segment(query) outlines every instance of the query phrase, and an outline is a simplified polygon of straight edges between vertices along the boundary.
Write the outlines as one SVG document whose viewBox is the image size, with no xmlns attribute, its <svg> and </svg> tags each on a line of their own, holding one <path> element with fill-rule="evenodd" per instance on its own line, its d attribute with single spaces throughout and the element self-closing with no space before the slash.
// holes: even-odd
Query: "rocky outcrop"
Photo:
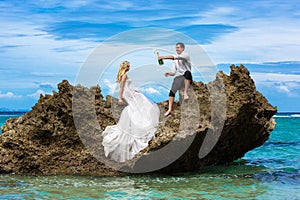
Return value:
<svg viewBox="0 0 300 200">
<path fill-rule="evenodd" d="M 124 106 L 119 106 L 114 98 L 109 96 L 104 100 L 99 86 L 88 88 L 79 85 L 71 86 L 66 80 L 58 84 L 58 91 L 50 95 L 41 95 L 39 100 L 31 111 L 20 117 L 7 120 L 3 126 L 0 138 L 0 173 L 36 174 L 40 175 L 59 174 L 100 175 L 118 175 L 128 172 L 148 172 L 152 171 L 166 173 L 181 172 L 199 170 L 202 166 L 223 164 L 240 158 L 247 152 L 263 144 L 269 137 L 270 132 L 275 128 L 275 122 L 272 117 L 277 111 L 255 87 L 248 70 L 242 65 L 238 67 L 232 65 L 230 75 L 218 72 L 215 80 L 207 84 L 200 82 L 194 82 L 190 91 L 190 100 L 176 102 L 174 110 L 171 116 L 165 117 L 161 116 L 159 126 L 153 139 L 149 142 L 149 146 L 136 155 L 132 160 L 125 163 L 117 163 L 105 158 L 103 151 L 101 132 L 109 125 L 115 124 Z M 158 103 L 162 114 L 167 108 L 167 101 Z"/>
</svg>

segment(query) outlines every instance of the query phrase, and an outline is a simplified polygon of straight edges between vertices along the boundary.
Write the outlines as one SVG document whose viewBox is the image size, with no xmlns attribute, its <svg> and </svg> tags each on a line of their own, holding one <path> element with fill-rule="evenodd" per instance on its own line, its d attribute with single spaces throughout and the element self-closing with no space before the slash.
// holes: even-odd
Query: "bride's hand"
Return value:
<svg viewBox="0 0 300 200">
<path fill-rule="evenodd" d="M 123 100 L 121 99 L 119 99 L 118 102 L 119 104 L 123 104 Z"/>
<path fill-rule="evenodd" d="M 171 75 L 169 74 L 171 73 L 167 72 L 165 73 L 165 77 L 167 77 Z"/>
</svg>

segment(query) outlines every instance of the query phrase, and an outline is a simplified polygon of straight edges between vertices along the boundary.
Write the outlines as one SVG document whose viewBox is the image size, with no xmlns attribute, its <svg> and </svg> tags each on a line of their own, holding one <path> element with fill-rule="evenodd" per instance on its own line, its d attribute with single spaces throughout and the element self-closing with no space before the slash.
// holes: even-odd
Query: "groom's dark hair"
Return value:
<svg viewBox="0 0 300 200">
<path fill-rule="evenodd" d="M 185 47 L 184 43 L 180 42 L 179 41 L 176 45 L 176 46 L 179 45 L 180 45 L 181 48 L 185 49 Z"/>
</svg>

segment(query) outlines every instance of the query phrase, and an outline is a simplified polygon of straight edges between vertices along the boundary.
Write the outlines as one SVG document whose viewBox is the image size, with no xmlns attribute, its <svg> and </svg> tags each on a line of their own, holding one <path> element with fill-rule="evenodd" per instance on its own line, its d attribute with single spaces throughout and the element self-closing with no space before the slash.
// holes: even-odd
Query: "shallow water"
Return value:
<svg viewBox="0 0 300 200">
<path fill-rule="evenodd" d="M 299 172 L 292 172 L 286 171 L 271 173 L 261 167 L 243 165 L 235 165 L 209 168 L 202 173 L 184 174 L 173 176 L 149 175 L 136 175 L 120 177 L 97 177 L 75 176 L 36 176 L 0 175 L 0 198 L 39 198 L 48 199 L 61 198 L 76 199 L 85 198 L 89 199 L 98 198 L 108 198 L 112 199 L 125 198 L 135 199 L 154 198 L 196 198 L 217 199 L 239 199 L 243 198 L 252 199 L 297 199 L 300 187 Z"/>
<path fill-rule="evenodd" d="M 189 173 L 166 176 L 153 174 L 149 175 L 135 175 L 119 177 L 100 177 L 78 176 L 36 176 L 6 175 L 0 175 L 0 199 L 97 199 L 101 198 L 118 199 L 159 199 L 163 198 L 182 199 L 249 199 L 300 199 L 299 193 L 300 189 L 300 117 L 291 117 L 291 114 L 278 114 L 275 118 L 277 125 L 270 138 L 264 145 L 249 152 L 241 159 L 230 164 L 221 166 L 207 167 L 196 173 Z"/>
</svg>

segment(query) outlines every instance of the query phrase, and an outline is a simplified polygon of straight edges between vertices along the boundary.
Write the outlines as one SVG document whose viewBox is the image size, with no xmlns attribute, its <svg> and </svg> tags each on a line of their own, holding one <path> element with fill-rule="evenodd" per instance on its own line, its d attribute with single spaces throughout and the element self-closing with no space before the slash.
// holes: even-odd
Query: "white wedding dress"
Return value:
<svg viewBox="0 0 300 200">
<path fill-rule="evenodd" d="M 150 102 L 143 94 L 134 91 L 131 87 L 131 80 L 127 79 L 124 87 L 123 94 L 123 98 L 127 101 L 128 105 L 122 110 L 119 121 L 116 125 L 106 127 L 102 134 L 103 136 L 103 140 L 102 144 L 104 147 L 105 156 L 109 158 L 118 162 L 123 162 L 131 159 L 141 150 L 148 146 L 148 142 L 154 137 L 154 134 L 158 125 L 160 112 L 157 104 Z"/>
</svg>

